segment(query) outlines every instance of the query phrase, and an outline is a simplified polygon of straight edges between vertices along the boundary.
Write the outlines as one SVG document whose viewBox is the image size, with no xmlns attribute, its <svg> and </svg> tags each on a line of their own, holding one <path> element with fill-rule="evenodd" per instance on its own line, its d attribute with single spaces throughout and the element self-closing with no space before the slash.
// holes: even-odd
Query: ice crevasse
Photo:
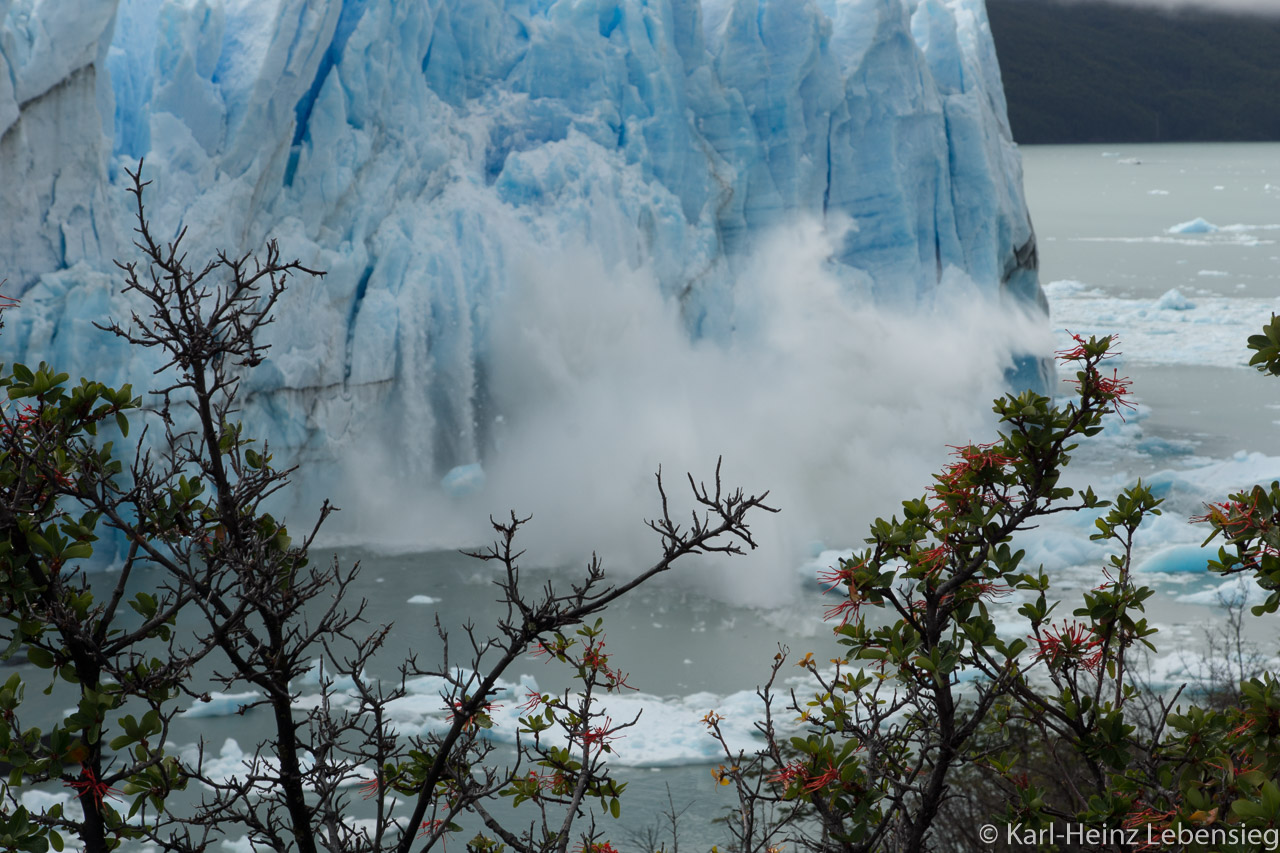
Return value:
<svg viewBox="0 0 1280 853">
<path fill-rule="evenodd" d="M 285 256 L 328 271 L 324 279 L 296 279 L 279 308 L 267 361 L 246 379 L 246 419 L 280 446 L 320 459 L 365 438 L 394 443 L 406 467 L 434 476 L 483 458 L 504 412 L 490 379 L 510 350 L 498 345 L 492 318 L 550 259 L 570 253 L 591 257 L 602 278 L 641 271 L 675 311 L 689 339 L 729 343 L 751 325 L 734 283 L 760 235 L 800 215 L 831 226 L 831 266 L 847 298 L 908 306 L 931 300 L 956 269 L 978 287 L 1034 306 L 1043 301 L 1035 273 L 1035 249 L 983 0 L 81 0 L 0 0 L 0 274 L 23 307 L 7 316 L 0 357 L 49 361 L 74 374 L 144 384 L 152 353 L 127 351 L 91 323 L 128 312 L 111 259 L 130 257 L 131 213 L 124 172 L 145 158 L 150 216 L 163 237 L 187 227 L 190 257 L 255 250 L 274 237 Z"/>
</svg>

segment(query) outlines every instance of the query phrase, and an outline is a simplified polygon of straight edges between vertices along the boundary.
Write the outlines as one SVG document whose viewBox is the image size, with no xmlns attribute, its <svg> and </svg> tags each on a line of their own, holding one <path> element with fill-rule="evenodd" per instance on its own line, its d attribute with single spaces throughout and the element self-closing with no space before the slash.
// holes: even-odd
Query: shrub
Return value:
<svg viewBox="0 0 1280 853">
<path fill-rule="evenodd" d="M 15 364 L 0 379 L 11 405 L 0 410 L 0 629 L 6 657 L 23 655 L 77 695 L 77 708 L 59 721 L 23 722 L 24 679 L 14 673 L 0 689 L 0 755 L 10 768 L 0 808 L 0 848 L 29 851 L 63 848 L 67 835 L 92 853 L 145 839 L 168 851 L 201 851 L 221 835 L 244 833 L 255 846 L 283 852 L 429 850 L 455 831 L 459 814 L 473 814 L 493 833 L 471 840 L 475 851 L 566 852 L 589 799 L 617 817 L 620 789 L 603 760 L 626 723 L 600 717 L 597 698 L 627 686 L 604 652 L 601 622 L 587 620 L 688 554 L 755 547 L 746 519 L 767 497 L 723 488 L 718 466 L 713 486 L 690 483 L 698 510 L 686 527 L 672 520 L 660 475 L 661 516 L 649 523 L 661 541 L 656 563 L 626 583 L 611 584 L 597 559 L 567 592 L 548 584 L 531 592 L 521 578 L 514 541 L 526 518 L 493 523 L 499 540 L 475 557 L 499 563 L 507 615 L 487 635 L 468 627 L 468 655 L 424 668 L 410 654 L 396 683 L 377 683 L 364 675 L 388 628 L 367 625 L 363 603 L 346 603 L 358 569 L 310 559 L 311 542 L 332 508 L 326 501 L 308 532 L 298 540 L 263 505 L 288 484 L 290 470 L 276 467 L 269 447 L 245 435 L 235 419 L 239 378 L 264 357 L 260 333 L 291 276 L 324 274 L 281 259 L 273 242 L 260 258 L 221 254 L 200 269 L 188 266 L 180 235 L 170 244 L 157 243 L 144 212 L 141 167 L 132 175 L 142 264 L 120 264 L 126 287 L 146 312 L 102 327 L 138 347 L 160 349 L 166 361 L 155 403 L 160 439 L 117 448 L 145 412 L 129 386 L 116 389 L 85 380 L 71 388 L 67 374 Z M 200 760 L 184 762 L 171 750 L 170 726 L 182 697 L 207 698 L 190 674 L 203 659 L 220 659 L 219 687 L 253 689 L 271 716 L 271 735 L 230 779 L 216 774 Z M 513 661 L 536 648 L 572 666 L 578 689 L 530 698 L 515 766 L 496 767 L 483 734 L 498 681 Z M 405 695 L 408 678 L 435 674 L 445 685 L 440 700 L 452 715 L 446 732 L 400 738 L 388 717 L 388 704 Z M 89 589 L 83 566 L 103 537 L 124 544 L 123 564 L 104 597 Z M 78 808 L 22 806 L 22 787 L 57 782 L 73 789 Z M 320 705 L 300 715 L 293 687 L 318 658 L 322 663 Z M 518 829 L 495 817 L 492 806 L 501 795 L 534 805 L 535 819 Z M 144 563 L 163 570 L 163 588 L 127 595 L 129 578 Z M 347 789 L 358 782 L 374 817 L 357 823 Z M 205 791 L 198 803 L 174 810 L 170 794 L 194 783 Z M 607 849 L 594 823 L 578 835 L 583 847 Z M 354 686 L 346 695 L 334 687 L 338 678 Z"/>
<path fill-rule="evenodd" d="M 740 804 L 729 819 L 736 851 L 768 851 L 785 842 L 813 851 L 990 850 L 993 840 L 1084 849 L 1133 850 L 1152 840 L 1163 849 L 1202 840 L 1221 850 L 1257 850 L 1264 832 L 1279 826 L 1280 686 L 1269 673 L 1241 682 L 1239 707 L 1203 708 L 1143 690 L 1135 658 L 1142 649 L 1156 650 L 1143 608 L 1153 592 L 1133 578 L 1133 536 L 1145 517 L 1160 513 L 1159 502 L 1140 481 L 1109 502 L 1059 482 L 1077 441 L 1101 432 L 1103 415 L 1130 407 L 1128 380 L 1103 369 L 1114 340 L 1074 336 L 1075 346 L 1057 356 L 1076 370 L 1074 399 L 1061 405 L 1031 392 L 995 401 L 1002 430 L 994 443 L 960 445 L 927 494 L 902 504 L 902 516 L 875 520 L 866 550 L 840 562 L 823 579 L 838 599 L 826 612 L 842 650 L 827 668 L 808 654 L 795 663 L 813 679 L 816 692 L 787 702 L 799 725 L 782 726 L 773 711 L 780 659 L 762 692 L 764 748 L 754 754 L 729 750 L 713 712 L 706 722 L 726 751 L 722 782 L 733 785 Z M 1053 513 L 1099 511 L 1092 539 L 1111 543 L 1114 553 L 1069 617 L 1043 568 L 1027 569 L 1013 543 L 1016 532 Z M 1212 568 L 1221 573 L 1252 571 L 1265 589 L 1280 590 L 1280 484 L 1211 506 L 1205 520 L 1230 540 Z M 987 605 L 1018 590 L 1026 600 L 1017 610 L 1030 627 L 1026 637 L 1001 636 Z M 1280 338 L 1273 327 L 1255 343 L 1264 360 Z M 1276 609 L 1280 591 L 1254 613 Z"/>
</svg>

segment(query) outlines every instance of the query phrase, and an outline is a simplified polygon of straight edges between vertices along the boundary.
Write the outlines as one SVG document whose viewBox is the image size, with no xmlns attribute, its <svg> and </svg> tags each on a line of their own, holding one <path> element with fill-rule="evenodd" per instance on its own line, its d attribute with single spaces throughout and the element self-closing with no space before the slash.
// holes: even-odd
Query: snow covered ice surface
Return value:
<svg viewBox="0 0 1280 853">
<path fill-rule="evenodd" d="M 1154 300 L 1110 295 L 1079 281 L 1055 281 L 1044 285 L 1052 305 L 1053 328 L 1060 332 L 1059 343 L 1065 344 L 1065 330 L 1085 336 L 1111 334 L 1120 330 L 1126 363 L 1231 367 L 1246 365 L 1251 354 L 1242 344 L 1280 304 L 1274 299 L 1219 295 L 1209 291 L 1185 295 L 1181 289 L 1171 289 Z"/>
<path fill-rule="evenodd" d="M 23 307 L 9 315 L 2 353 L 119 383 L 148 374 L 154 353 L 128 353 L 90 324 L 127 313 L 111 258 L 132 258 L 126 171 L 145 158 L 150 216 L 165 238 L 187 227 L 190 258 L 255 250 L 277 238 L 284 256 L 330 272 L 323 280 L 295 279 L 270 331 L 270 357 L 246 381 L 246 428 L 307 459 L 331 462 L 363 442 L 396 449 L 386 469 L 436 483 L 447 471 L 478 463 L 498 447 L 533 392 L 512 386 L 511 359 L 540 363 L 544 385 L 578 368 L 564 348 L 597 316 L 537 317 L 547 352 L 502 346 L 539 275 L 586 275 L 603 295 L 632 278 L 664 299 L 688 340 L 764 347 L 770 323 L 737 281 L 765 236 L 808 218 L 820 222 L 819 264 L 850 304 L 917 307 L 958 286 L 1034 307 L 1039 300 L 1019 157 L 1010 139 L 994 50 L 980 0 L 525 0 L 430 0 L 416 4 L 382 0 L 101 0 L 72 4 L 11 0 L 0 7 L 0 167 L 17 188 L 0 199 L 0 268 Z M 626 300 L 601 299 L 592 312 L 627 312 Z"/>
</svg>

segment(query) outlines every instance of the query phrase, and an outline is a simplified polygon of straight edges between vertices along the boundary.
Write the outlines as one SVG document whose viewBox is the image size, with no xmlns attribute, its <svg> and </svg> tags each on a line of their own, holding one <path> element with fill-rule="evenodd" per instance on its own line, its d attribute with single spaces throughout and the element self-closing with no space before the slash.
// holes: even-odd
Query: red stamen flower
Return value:
<svg viewBox="0 0 1280 853">
<path fill-rule="evenodd" d="M 608 744 L 613 741 L 619 739 L 623 736 L 612 729 L 612 722 L 610 717 L 606 717 L 604 725 L 591 729 L 583 731 L 580 736 L 584 748 L 597 744 L 608 750 Z"/>
<path fill-rule="evenodd" d="M 604 842 L 593 842 L 588 845 L 585 842 L 576 849 L 576 853 L 619 853 L 609 841 Z"/>
<path fill-rule="evenodd" d="M 827 770 L 820 774 L 808 778 L 804 787 L 804 791 L 810 793 L 823 789 L 830 783 L 839 779 L 840 769 L 829 763 Z"/>
<path fill-rule="evenodd" d="M 948 549 L 946 545 L 940 545 L 927 551 L 920 552 L 917 557 L 917 565 L 924 570 L 927 576 L 931 576 L 937 573 L 947 561 Z"/>
<path fill-rule="evenodd" d="M 65 786 L 75 789 L 78 793 L 81 799 L 90 798 L 100 810 L 102 806 L 104 798 L 115 798 L 120 796 L 121 792 L 109 786 L 98 778 L 92 768 L 82 765 L 82 771 L 79 779 L 68 781 Z"/>
<path fill-rule="evenodd" d="M 526 713 L 531 713 L 542 704 L 543 696 L 535 691 L 529 690 L 527 693 L 527 701 L 519 707 Z"/>
<path fill-rule="evenodd" d="M 1066 330 L 1077 346 L 1070 349 L 1055 352 L 1056 359 L 1065 362 L 1086 360 L 1089 356 L 1086 350 L 1087 343 L 1083 336 Z M 1107 337 L 1108 347 L 1113 347 L 1119 343 L 1118 337 L 1114 334 Z M 1116 353 L 1108 351 L 1101 359 L 1113 358 Z"/>
<path fill-rule="evenodd" d="M 1070 661 L 1075 663 L 1096 675 L 1103 660 L 1102 640 L 1094 634 L 1089 627 L 1073 622 L 1058 629 L 1048 628 L 1039 636 L 1028 637 L 1038 642 L 1037 660 L 1046 660 L 1051 666 Z"/>
<path fill-rule="evenodd" d="M 823 620 L 828 621 L 838 616 L 842 618 L 837 628 L 843 628 L 850 620 L 857 617 L 862 601 L 860 597 L 856 598 L 852 597 L 824 611 Z M 856 590 L 851 590 L 851 594 L 857 595 Z"/>
<path fill-rule="evenodd" d="M 420 838 L 429 835 L 443 834 L 443 830 L 446 826 L 443 820 L 426 820 L 421 825 L 421 830 L 416 837 Z M 444 846 L 442 841 L 442 847 Z"/>
<path fill-rule="evenodd" d="M 805 764 L 798 760 L 793 760 L 773 776 L 768 777 L 767 781 L 777 783 L 787 787 L 793 782 L 797 780 L 803 780 L 807 774 L 807 768 Z"/>
</svg>

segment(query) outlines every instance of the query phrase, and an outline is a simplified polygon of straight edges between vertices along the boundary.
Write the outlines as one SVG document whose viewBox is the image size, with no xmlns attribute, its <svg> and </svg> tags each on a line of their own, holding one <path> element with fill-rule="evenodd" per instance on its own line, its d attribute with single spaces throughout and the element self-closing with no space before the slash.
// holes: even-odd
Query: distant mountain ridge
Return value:
<svg viewBox="0 0 1280 853">
<path fill-rule="evenodd" d="M 1239 141 L 1280 141 L 1280 17 L 1250 16 L 1187 10 L 1171 13 L 1100 2 L 1062 2 L 1058 0 L 986 0 L 991 29 L 1000 61 L 1013 136 L 1017 142 L 1031 144 L 1108 142 Z"/>
</svg>

